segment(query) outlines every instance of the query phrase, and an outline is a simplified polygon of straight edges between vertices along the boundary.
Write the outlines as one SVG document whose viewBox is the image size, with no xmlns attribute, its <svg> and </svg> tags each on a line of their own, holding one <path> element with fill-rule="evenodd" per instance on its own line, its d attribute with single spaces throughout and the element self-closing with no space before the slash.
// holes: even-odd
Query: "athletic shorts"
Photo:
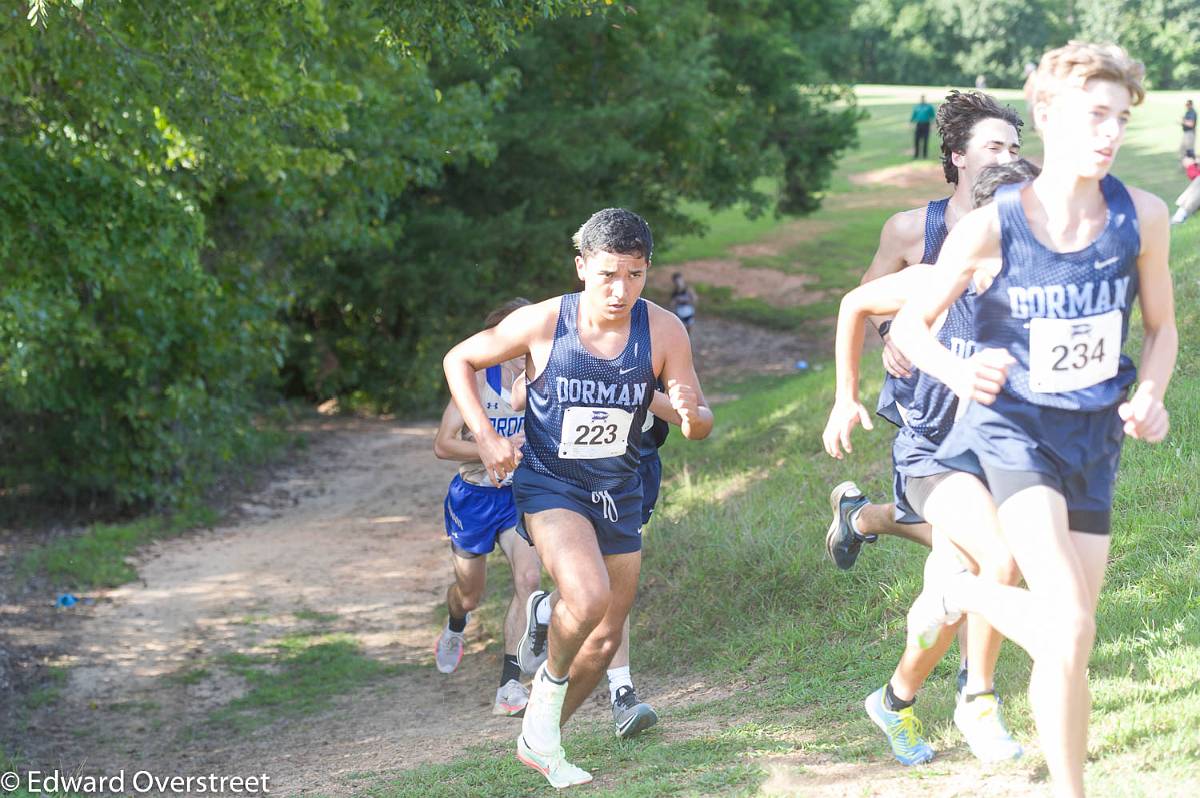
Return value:
<svg viewBox="0 0 1200 798">
<path fill-rule="evenodd" d="M 604 555 L 624 554 L 641 550 L 641 534 L 643 499 L 641 479 L 636 473 L 618 488 L 606 491 L 588 491 L 578 486 L 541 473 L 522 463 L 513 474 L 513 493 L 518 513 L 517 532 L 532 545 L 532 541 L 525 526 L 525 515 L 552 509 L 563 509 L 572 511 L 588 519 L 594 528 L 600 552 Z"/>
<path fill-rule="evenodd" d="M 661 460 L 656 450 L 653 454 L 648 455 L 643 453 L 638 472 L 642 483 L 642 511 L 641 522 L 643 527 L 650 522 L 653 513 L 659 496 L 662 471 Z"/>
<path fill-rule="evenodd" d="M 475 485 L 464 480 L 457 474 L 450 484 L 444 505 L 445 528 L 456 554 L 468 558 L 489 554 L 494 549 L 496 541 L 500 534 L 516 526 L 517 514 L 512 488 Z"/>
<path fill-rule="evenodd" d="M 1021 489 L 1036 485 L 1047 485 L 1064 496 L 1067 504 L 1070 530 L 1109 535 L 1114 491 L 1124 433 L 1116 405 L 1096 411 L 1067 410 L 1033 405 L 1002 392 L 990 407 L 972 401 L 938 450 L 938 461 L 951 468 L 974 474 L 986 480 L 998 506 Z"/>
<path fill-rule="evenodd" d="M 904 425 L 897 433 L 892 446 L 893 471 L 894 521 L 903 524 L 915 524 L 924 523 L 923 506 L 927 493 L 921 498 L 920 507 L 913 500 L 914 482 L 945 474 L 951 470 L 937 461 L 935 457 L 939 444 Z"/>
</svg>

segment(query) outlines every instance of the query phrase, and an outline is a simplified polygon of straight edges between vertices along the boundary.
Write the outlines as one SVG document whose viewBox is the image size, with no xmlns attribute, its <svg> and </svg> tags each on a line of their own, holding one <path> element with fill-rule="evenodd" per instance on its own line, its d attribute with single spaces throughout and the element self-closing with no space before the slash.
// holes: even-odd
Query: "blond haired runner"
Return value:
<svg viewBox="0 0 1200 798">
<path fill-rule="evenodd" d="M 1044 172 L 1030 184 L 1000 188 L 993 203 L 966 216 L 948 237 L 926 293 L 904 305 L 892 326 L 895 342 L 917 367 L 949 386 L 968 405 L 937 453 L 939 461 L 985 479 L 998 509 L 1003 536 L 1024 576 L 1029 589 L 1002 586 L 974 577 L 954 562 L 927 569 L 925 591 L 909 615 L 910 635 L 928 640 L 946 620 L 963 611 L 980 614 L 1034 658 L 1029 697 L 1056 795 L 1066 798 L 1082 797 L 1090 700 L 1086 669 L 1095 638 L 1095 611 L 1107 561 L 1114 484 L 1124 435 L 1155 443 L 1167 436 L 1168 418 L 1162 399 L 1175 364 L 1178 342 L 1168 261 L 1168 212 L 1160 198 L 1121 183 L 1109 173 L 1124 138 L 1131 109 L 1144 99 L 1143 68 L 1118 47 L 1076 42 L 1044 54 L 1036 75 L 1035 116 L 1045 144 Z M 930 327 L 965 290 L 975 288 L 975 339 L 981 351 L 966 361 L 939 344 Z M 1134 299 L 1139 300 L 1144 331 L 1140 383 L 1130 399 L 1127 392 L 1140 375 L 1123 350 Z M 986 500 L 963 494 L 958 513 L 976 512 Z"/>
</svg>

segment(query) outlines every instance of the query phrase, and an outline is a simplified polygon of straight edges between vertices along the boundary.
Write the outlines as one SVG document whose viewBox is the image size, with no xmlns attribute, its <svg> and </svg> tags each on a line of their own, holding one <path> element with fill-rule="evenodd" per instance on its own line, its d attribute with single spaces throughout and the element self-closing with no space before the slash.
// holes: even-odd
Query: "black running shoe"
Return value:
<svg viewBox="0 0 1200 798">
<path fill-rule="evenodd" d="M 545 662 L 548 656 L 548 624 L 537 623 L 537 610 L 541 602 L 549 600 L 550 592 L 537 590 L 531 593 L 526 603 L 526 628 L 518 644 L 517 655 L 519 665 L 523 673 L 528 674 L 535 673 L 540 665 Z"/>
<path fill-rule="evenodd" d="M 876 535 L 862 535 L 855 531 L 850 520 L 851 516 L 855 511 L 869 503 L 867 499 L 852 480 L 836 485 L 830 495 L 830 500 L 833 518 L 826 536 L 826 548 L 829 556 L 839 569 L 848 570 L 854 565 L 864 542 L 873 543 L 877 539 Z"/>
<path fill-rule="evenodd" d="M 633 737 L 657 723 L 658 717 L 656 712 L 650 705 L 639 700 L 632 686 L 623 686 L 617 689 L 616 698 L 612 706 L 616 735 L 621 738 L 626 739 Z"/>
</svg>

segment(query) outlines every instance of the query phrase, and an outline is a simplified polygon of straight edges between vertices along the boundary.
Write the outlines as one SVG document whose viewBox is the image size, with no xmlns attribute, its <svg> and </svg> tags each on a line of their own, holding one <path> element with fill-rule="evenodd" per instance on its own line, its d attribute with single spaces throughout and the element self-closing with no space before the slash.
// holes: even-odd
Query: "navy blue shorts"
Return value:
<svg viewBox="0 0 1200 798">
<path fill-rule="evenodd" d="M 924 523 L 923 516 L 908 496 L 909 480 L 930 477 L 946 473 L 951 470 L 937 461 L 935 455 L 938 449 L 938 443 L 904 425 L 897 433 L 892 446 L 893 471 L 894 521 L 903 524 L 915 524 Z"/>
<path fill-rule="evenodd" d="M 661 459 L 656 452 L 650 455 L 643 454 L 638 472 L 642 483 L 642 511 L 641 522 L 643 527 L 649 523 L 655 508 L 659 496 L 662 471 Z"/>
<path fill-rule="evenodd" d="M 642 484 L 639 476 L 634 474 L 620 487 L 612 490 L 595 492 L 535 471 L 522 462 L 513 475 L 513 493 L 518 513 L 517 532 L 528 542 L 533 543 L 525 526 L 525 515 L 552 509 L 564 509 L 577 513 L 590 521 L 595 531 L 600 552 L 604 555 L 624 554 L 641 550 L 641 532 L 643 504 Z"/>
<path fill-rule="evenodd" d="M 1062 494 L 1067 502 L 1070 530 L 1100 534 L 1110 533 L 1112 504 L 1124 433 L 1116 405 L 1093 412 L 1044 407 L 1025 402 L 1002 392 L 991 407 L 972 402 L 947 436 L 938 452 L 938 460 L 948 467 L 974 474 L 986 480 L 998 505 L 1024 487 L 1034 484 L 1046 485 Z"/>
<path fill-rule="evenodd" d="M 515 527 L 517 522 L 517 514 L 512 488 L 474 485 L 463 480 L 460 475 L 456 475 L 450 484 L 444 504 L 445 529 L 457 553 L 466 556 L 486 555 L 494 549 L 496 541 L 501 533 Z"/>
</svg>

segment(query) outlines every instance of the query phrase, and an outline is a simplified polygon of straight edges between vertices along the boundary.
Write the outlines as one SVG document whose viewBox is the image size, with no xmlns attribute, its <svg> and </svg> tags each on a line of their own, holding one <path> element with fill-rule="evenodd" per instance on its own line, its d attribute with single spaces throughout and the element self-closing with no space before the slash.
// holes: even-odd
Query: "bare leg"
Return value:
<svg viewBox="0 0 1200 798">
<path fill-rule="evenodd" d="M 452 553 L 452 559 L 455 572 L 455 582 L 447 589 L 447 602 L 449 614 L 454 617 L 464 617 L 467 613 L 476 609 L 483 597 L 486 583 L 486 557 L 464 558 Z"/>
<path fill-rule="evenodd" d="M 547 670 L 553 679 L 563 679 L 571 673 L 573 661 L 587 638 L 606 616 L 611 598 L 608 570 L 598 548 L 594 528 L 587 518 L 569 510 L 553 509 L 526 515 L 527 528 L 557 589 L 559 598 L 554 607 L 552 621 L 549 628 Z"/>
<path fill-rule="evenodd" d="M 620 645 L 629 612 L 635 599 L 641 562 L 641 552 L 604 556 L 604 562 L 607 567 L 612 597 L 606 614 L 584 642 L 573 662 L 570 674 L 570 681 L 564 705 L 562 718 L 564 723 L 593 691 Z M 555 609 L 555 623 L 558 616 Z"/>
<path fill-rule="evenodd" d="M 1087 665 L 1095 635 L 1095 605 L 1107 560 L 1108 536 L 1068 532 L 1066 502 L 1059 493 L 1041 485 L 1017 492 L 998 509 L 1004 536 L 1029 586 L 1028 591 L 981 579 L 959 578 L 950 587 L 950 601 L 965 610 L 983 614 L 1002 633 L 1026 649 L 1034 660 L 1029 695 L 1043 750 L 1055 787 L 1055 794 L 1063 798 L 1083 797 L 1083 772 L 1090 701 L 1087 686 Z"/>
<path fill-rule="evenodd" d="M 921 649 L 913 643 L 908 643 L 890 680 L 893 692 L 896 697 L 904 701 L 912 701 L 936 665 L 947 652 L 955 636 L 957 626 L 948 626 L 943 629 L 934 645 L 927 649 Z"/>
<path fill-rule="evenodd" d="M 863 507 L 858 516 L 857 525 L 860 534 L 890 535 L 900 537 L 930 547 L 932 538 L 931 528 L 929 524 L 903 524 L 894 520 L 895 504 L 868 504 Z"/>
<path fill-rule="evenodd" d="M 514 592 L 506 614 L 504 630 L 504 654 L 514 655 L 517 650 L 517 645 L 526 627 L 525 606 L 529 595 L 539 587 L 541 574 L 541 561 L 535 549 L 518 536 L 514 530 L 507 530 L 499 536 L 499 543 L 509 561 L 513 574 Z"/>
<path fill-rule="evenodd" d="M 622 636 L 620 644 L 609 665 L 609 669 L 628 666 L 630 663 L 630 624 L 628 615 L 625 620 Z"/>
</svg>

